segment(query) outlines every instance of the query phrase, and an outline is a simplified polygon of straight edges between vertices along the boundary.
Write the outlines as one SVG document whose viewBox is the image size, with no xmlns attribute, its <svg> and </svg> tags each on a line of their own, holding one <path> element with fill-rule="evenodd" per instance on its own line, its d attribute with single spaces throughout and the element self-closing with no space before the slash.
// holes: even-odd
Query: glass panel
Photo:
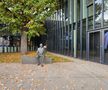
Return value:
<svg viewBox="0 0 108 90">
<path fill-rule="evenodd" d="M 96 12 L 94 13 L 99 14 L 102 12 L 102 0 L 95 0 L 95 10 Z"/>
<path fill-rule="evenodd" d="M 77 57 L 80 57 L 80 22 L 78 22 L 77 35 Z"/>
<path fill-rule="evenodd" d="M 93 29 L 93 5 L 92 5 L 88 7 L 88 27 L 89 29 Z"/>
<path fill-rule="evenodd" d="M 87 1 L 88 5 L 89 5 L 93 3 L 93 0 L 87 0 L 88 2 Z"/>
<path fill-rule="evenodd" d="M 97 61 L 95 62 L 100 62 L 100 32 L 95 32 L 97 33 L 91 33 L 90 36 L 90 40 L 89 45 L 90 43 L 90 49 L 89 47 L 90 51 L 90 60 Z"/>
<path fill-rule="evenodd" d="M 80 18 L 80 0 L 77 0 L 77 19 L 79 22 Z"/>
<path fill-rule="evenodd" d="M 69 28 L 69 55 L 72 56 L 73 56 L 73 48 L 72 50 L 73 46 L 72 39 L 73 41 L 72 35 L 73 37 L 72 32 L 72 25 L 70 23 Z"/>
<path fill-rule="evenodd" d="M 93 16 L 92 16 L 88 18 L 88 27 L 89 31 L 91 29 L 93 29 Z"/>
<path fill-rule="evenodd" d="M 88 17 L 93 16 L 93 5 L 92 5 L 88 7 Z"/>
<path fill-rule="evenodd" d="M 102 0 L 95 0 L 95 28 L 97 28 L 101 27 L 102 17 Z"/>
<path fill-rule="evenodd" d="M 69 37 L 68 26 L 66 26 L 65 39 L 66 40 L 65 49 L 66 55 L 69 55 L 68 50 L 69 52 Z"/>
<path fill-rule="evenodd" d="M 107 10 L 108 10 L 108 0 L 104 0 L 104 11 Z"/>
<path fill-rule="evenodd" d="M 87 17 L 87 9 L 86 0 L 83 0 L 83 19 Z"/>
<path fill-rule="evenodd" d="M 74 16 L 74 22 L 76 22 L 77 18 L 77 0 L 74 0 L 74 14 L 73 12 Z"/>
<path fill-rule="evenodd" d="M 94 60 L 94 52 L 95 54 L 94 49 L 94 34 L 90 34 L 90 40 L 89 45 L 90 43 L 89 47 L 90 46 L 89 50 L 90 50 L 89 54 L 90 54 L 89 58 L 90 56 L 90 60 Z"/>
<path fill-rule="evenodd" d="M 85 60 L 86 56 L 86 21 L 85 18 L 82 22 L 82 58 L 84 58 Z"/>
<path fill-rule="evenodd" d="M 96 14 L 95 17 L 95 28 L 97 28 L 101 27 L 102 17 L 102 13 L 98 14 Z"/>
<path fill-rule="evenodd" d="M 108 31 L 106 31 L 104 37 L 104 52 L 105 54 L 104 53 L 105 57 L 105 62 L 108 63 Z"/>
<path fill-rule="evenodd" d="M 65 40 L 66 42 L 65 36 L 66 38 L 65 33 L 65 27 L 63 27 L 63 55 L 65 52 Z"/>
<path fill-rule="evenodd" d="M 104 26 L 108 26 L 108 10 L 104 12 Z"/>
<path fill-rule="evenodd" d="M 68 0 L 66 0 L 65 5 L 65 19 L 69 18 L 68 17 Z"/>
<path fill-rule="evenodd" d="M 104 0 L 104 26 L 108 26 L 108 0 Z"/>
</svg>

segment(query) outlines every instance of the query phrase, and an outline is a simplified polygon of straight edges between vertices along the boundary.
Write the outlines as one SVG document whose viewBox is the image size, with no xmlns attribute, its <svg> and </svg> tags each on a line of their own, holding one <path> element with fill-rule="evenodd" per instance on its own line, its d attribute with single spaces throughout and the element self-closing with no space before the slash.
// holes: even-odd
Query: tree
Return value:
<svg viewBox="0 0 108 90">
<path fill-rule="evenodd" d="M 55 11 L 57 4 L 56 5 L 56 0 L 0 0 L 0 23 L 5 24 L 7 24 L 5 25 L 7 26 L 2 29 L 7 30 L 13 34 L 20 33 L 21 35 L 21 53 L 24 54 L 27 52 L 27 36 L 29 36 L 29 37 L 37 35 L 38 36 L 45 33 L 44 23 L 45 19 L 49 16 Z"/>
</svg>

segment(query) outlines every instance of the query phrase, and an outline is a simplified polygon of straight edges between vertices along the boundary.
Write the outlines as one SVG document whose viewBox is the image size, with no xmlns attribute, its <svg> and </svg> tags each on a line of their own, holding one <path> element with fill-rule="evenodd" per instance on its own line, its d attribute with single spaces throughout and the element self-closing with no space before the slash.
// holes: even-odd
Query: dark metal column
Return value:
<svg viewBox="0 0 108 90">
<path fill-rule="evenodd" d="M 101 37 L 99 38 L 101 38 L 100 47 L 101 45 L 100 50 L 100 63 L 104 63 L 105 62 L 104 58 L 105 60 L 104 53 L 105 55 L 104 48 L 104 31 L 103 29 L 100 33 Z"/>
<path fill-rule="evenodd" d="M 80 0 L 80 58 L 82 58 L 82 24 L 83 12 L 83 2 Z"/>
<path fill-rule="evenodd" d="M 104 53 L 105 55 L 104 48 L 104 30 L 101 30 L 100 35 L 101 33 L 101 38 L 100 36 L 101 40 L 101 45 L 100 50 L 101 48 L 100 55 L 101 55 L 100 58 L 100 62 L 103 63 L 105 62 L 105 57 Z M 101 23 L 103 29 L 104 26 L 104 12 L 103 14 L 104 10 L 104 0 L 102 0 L 102 23 L 101 21 L 102 25 Z"/>
<path fill-rule="evenodd" d="M 72 36 L 74 36 L 73 32 L 73 28 L 74 16 L 74 0 L 70 0 L 70 13 L 71 25 L 71 53 L 73 57 L 73 52 L 74 54 L 73 50 L 74 46 L 73 48 L 74 44 L 73 46 L 74 42 L 74 37 Z"/>
<path fill-rule="evenodd" d="M 89 39 L 88 26 L 88 9 L 87 9 L 87 13 L 86 24 L 86 59 L 89 60 Z M 87 2 L 89 0 L 86 0 L 86 4 L 87 6 Z M 86 5 L 86 9 L 87 7 Z"/>
</svg>

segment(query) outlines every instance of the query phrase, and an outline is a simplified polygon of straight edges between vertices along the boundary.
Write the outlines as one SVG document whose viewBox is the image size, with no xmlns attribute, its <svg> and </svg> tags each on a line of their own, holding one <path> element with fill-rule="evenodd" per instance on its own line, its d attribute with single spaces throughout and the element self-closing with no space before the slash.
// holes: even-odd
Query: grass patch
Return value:
<svg viewBox="0 0 108 90">
<path fill-rule="evenodd" d="M 20 53 L 0 53 L 0 63 L 17 63 L 21 62 L 21 58 L 19 57 L 21 57 Z"/>
<path fill-rule="evenodd" d="M 21 61 L 21 54 L 19 53 L 0 53 L 0 63 L 20 63 Z M 46 56 L 52 59 L 54 63 L 57 62 L 71 62 L 71 60 L 61 57 L 54 55 L 48 52 L 47 52 Z M 35 57 L 36 56 L 36 52 L 34 51 L 30 52 L 29 51 L 26 55 L 31 57 Z"/>
<path fill-rule="evenodd" d="M 51 53 L 47 52 L 47 55 L 46 56 L 52 59 L 54 63 L 59 62 L 73 62 L 69 59 L 57 56 Z"/>
</svg>

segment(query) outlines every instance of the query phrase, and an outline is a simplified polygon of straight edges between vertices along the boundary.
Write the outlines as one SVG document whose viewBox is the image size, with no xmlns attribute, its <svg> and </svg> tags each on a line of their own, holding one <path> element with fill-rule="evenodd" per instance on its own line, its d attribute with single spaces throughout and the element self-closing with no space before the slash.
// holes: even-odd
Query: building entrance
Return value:
<svg viewBox="0 0 108 90">
<path fill-rule="evenodd" d="M 100 31 L 96 32 L 89 33 L 89 59 L 96 62 L 100 62 Z"/>
</svg>

